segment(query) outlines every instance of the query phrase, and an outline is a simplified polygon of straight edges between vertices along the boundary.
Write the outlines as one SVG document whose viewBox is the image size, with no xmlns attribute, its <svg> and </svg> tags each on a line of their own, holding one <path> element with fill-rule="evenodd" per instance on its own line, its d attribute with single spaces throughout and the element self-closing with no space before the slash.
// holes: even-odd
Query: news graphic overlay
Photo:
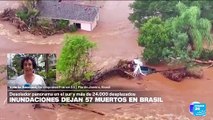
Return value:
<svg viewBox="0 0 213 120">
<path fill-rule="evenodd" d="M 135 91 L 129 90 L 121 90 L 114 88 L 108 87 L 110 88 L 106 88 L 106 86 L 93 86 L 92 90 L 88 87 L 84 86 L 75 86 L 66 87 L 62 86 L 58 86 L 56 87 L 45 87 L 45 89 L 37 90 L 36 89 L 32 90 L 25 89 L 23 90 L 9 90 L 8 93 L 8 102 L 11 103 L 117 103 L 160 103 L 164 102 L 162 97 L 158 92 L 154 91 L 141 91 L 133 90 Z M 82 90 L 82 87 L 86 88 Z M 93 88 L 96 87 L 96 89 Z"/>
<path fill-rule="evenodd" d="M 117 103 L 160 103 L 164 102 L 163 98 L 159 92 L 155 91 L 147 91 L 126 89 L 122 89 L 109 86 L 100 85 L 92 86 L 86 86 L 82 84 L 73 85 L 69 86 L 62 84 L 58 84 L 61 78 L 56 78 L 56 73 L 57 69 L 56 64 L 57 59 L 55 54 L 8 54 L 7 74 L 8 80 L 8 92 L 7 90 L 8 100 L 7 98 L 8 103 Z M 71 80 L 65 81 L 70 82 Z"/>
<path fill-rule="evenodd" d="M 35 53 L 31 54 L 17 53 L 10 53 L 12 54 L 7 54 L 7 72 L 8 86 L 8 90 L 30 90 L 34 88 L 36 89 L 37 88 L 41 89 L 43 87 L 50 86 L 54 86 L 56 81 L 56 54 L 49 53 L 47 54 Z"/>
<path fill-rule="evenodd" d="M 201 103 L 196 101 L 194 102 L 192 102 L 189 107 L 189 109 L 190 113 L 194 116 L 206 116 L 206 104 L 205 103 Z"/>
</svg>

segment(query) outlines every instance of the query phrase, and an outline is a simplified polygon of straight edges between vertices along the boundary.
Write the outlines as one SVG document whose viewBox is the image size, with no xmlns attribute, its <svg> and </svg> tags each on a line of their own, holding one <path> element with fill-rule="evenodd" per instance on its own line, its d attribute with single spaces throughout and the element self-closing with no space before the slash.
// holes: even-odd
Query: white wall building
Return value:
<svg viewBox="0 0 213 120">
<path fill-rule="evenodd" d="M 78 4 L 74 3 L 70 1 L 66 1 L 58 2 L 58 0 L 54 1 L 50 1 L 42 0 L 37 3 L 37 6 L 40 12 L 40 18 L 57 19 L 69 20 L 70 24 L 74 24 L 80 29 L 87 31 L 92 31 L 97 25 L 100 18 L 99 13 L 99 8 L 95 6 L 86 5 Z"/>
</svg>

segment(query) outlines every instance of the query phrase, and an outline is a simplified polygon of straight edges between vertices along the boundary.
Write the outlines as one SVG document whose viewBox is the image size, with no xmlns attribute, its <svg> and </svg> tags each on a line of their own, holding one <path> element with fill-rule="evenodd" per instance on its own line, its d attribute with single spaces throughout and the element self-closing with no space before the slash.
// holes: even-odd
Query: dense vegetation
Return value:
<svg viewBox="0 0 213 120">
<path fill-rule="evenodd" d="M 94 49 L 95 44 L 91 42 L 84 36 L 71 36 L 67 35 L 65 38 L 64 45 L 61 54 L 57 63 L 57 69 L 59 73 L 61 80 L 57 83 L 61 86 L 80 85 L 81 81 L 88 79 L 91 77 L 92 77 L 93 73 L 90 69 L 90 63 L 91 65 L 90 56 L 90 52 L 93 47 Z"/>
<path fill-rule="evenodd" d="M 193 59 L 199 58 L 203 50 L 203 44 L 206 40 L 209 45 L 212 41 L 211 34 L 211 22 L 207 19 L 202 17 L 200 8 L 196 6 L 192 6 L 188 7 L 182 3 L 180 1 L 176 6 L 178 14 L 177 16 L 164 19 L 166 18 L 158 16 L 156 17 L 150 17 L 145 23 L 141 25 L 140 30 L 140 35 L 138 40 L 138 44 L 145 47 L 143 54 L 144 59 L 149 63 L 155 64 L 160 62 L 158 61 L 167 62 L 175 61 L 180 62 L 185 62 L 189 61 Z"/>
<path fill-rule="evenodd" d="M 141 24 L 144 24 L 147 19 L 153 16 L 159 16 L 163 19 L 161 20 L 165 20 L 171 17 L 176 17 L 179 13 L 179 12 L 176 6 L 179 2 L 180 1 L 186 5 L 187 6 L 196 6 L 200 8 L 201 12 L 201 16 L 202 18 L 206 18 L 212 21 L 213 23 L 213 13 L 210 11 L 213 11 L 213 1 L 209 0 L 198 0 L 200 1 L 192 0 L 164 0 L 160 1 L 146 0 L 135 0 L 135 2 L 134 3 L 130 5 L 130 7 L 133 11 L 134 12 L 130 14 L 129 19 L 139 28 Z"/>
</svg>

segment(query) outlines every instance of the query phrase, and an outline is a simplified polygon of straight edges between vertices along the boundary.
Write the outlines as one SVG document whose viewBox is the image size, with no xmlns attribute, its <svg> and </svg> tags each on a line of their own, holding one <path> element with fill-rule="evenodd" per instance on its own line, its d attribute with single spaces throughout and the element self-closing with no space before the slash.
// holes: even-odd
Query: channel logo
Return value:
<svg viewBox="0 0 213 120">
<path fill-rule="evenodd" d="M 192 102 L 189 107 L 189 109 L 190 113 L 194 116 L 206 116 L 206 104 L 205 103 L 201 103 L 196 101 L 194 102 Z"/>
</svg>

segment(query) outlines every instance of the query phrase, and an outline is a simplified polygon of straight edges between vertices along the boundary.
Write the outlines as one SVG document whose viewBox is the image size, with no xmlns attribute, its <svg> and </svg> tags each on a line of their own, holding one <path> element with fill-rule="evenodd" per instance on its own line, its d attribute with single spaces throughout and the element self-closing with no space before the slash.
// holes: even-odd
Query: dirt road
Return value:
<svg viewBox="0 0 213 120">
<path fill-rule="evenodd" d="M 213 80 L 213 73 L 212 75 L 213 68 L 204 68 L 204 78 L 200 79 L 187 78 L 182 82 L 178 83 L 167 79 L 158 73 L 144 77 L 144 80 L 127 80 L 119 77 L 115 77 L 107 80 L 102 83 L 104 85 L 109 85 L 142 90 L 154 90 L 161 91 L 164 99 L 164 103 L 146 104 L 93 104 L 88 106 L 98 111 L 104 112 L 107 115 L 101 116 L 90 112 L 79 110 L 68 110 L 63 107 L 55 109 L 57 110 L 39 109 L 33 110 L 30 104 L 6 104 L 6 86 L 0 86 L 0 120 L 10 120 L 12 119 L 23 120 L 81 120 L 85 119 L 90 120 L 158 120 L 212 120 L 213 116 L 213 99 L 212 95 L 213 87 L 212 88 Z M 97 47 L 93 54 L 93 60 L 96 65 L 101 68 L 104 67 L 106 68 L 111 66 L 117 62 L 120 58 L 125 59 L 131 59 L 140 55 L 140 52 L 142 48 L 138 47 L 136 40 L 138 35 L 137 31 L 129 21 L 128 18 L 130 10 L 129 11 L 128 6 L 131 1 L 100 1 L 101 7 L 101 14 L 99 23 L 96 29 L 92 32 L 79 31 L 79 32 L 73 34 L 83 34 L 88 36 L 93 41 L 97 43 Z M 43 39 L 42 37 L 30 35 L 28 32 L 24 32 L 19 35 L 14 34 L 17 30 L 7 22 L 0 22 L 0 64 L 6 64 L 6 53 L 11 52 L 55 52 L 58 54 L 60 50 L 60 45 L 63 39 L 63 35 L 57 35 Z M 189 112 L 189 104 L 194 101 L 199 101 L 207 104 L 207 117 L 193 117 Z"/>
</svg>

